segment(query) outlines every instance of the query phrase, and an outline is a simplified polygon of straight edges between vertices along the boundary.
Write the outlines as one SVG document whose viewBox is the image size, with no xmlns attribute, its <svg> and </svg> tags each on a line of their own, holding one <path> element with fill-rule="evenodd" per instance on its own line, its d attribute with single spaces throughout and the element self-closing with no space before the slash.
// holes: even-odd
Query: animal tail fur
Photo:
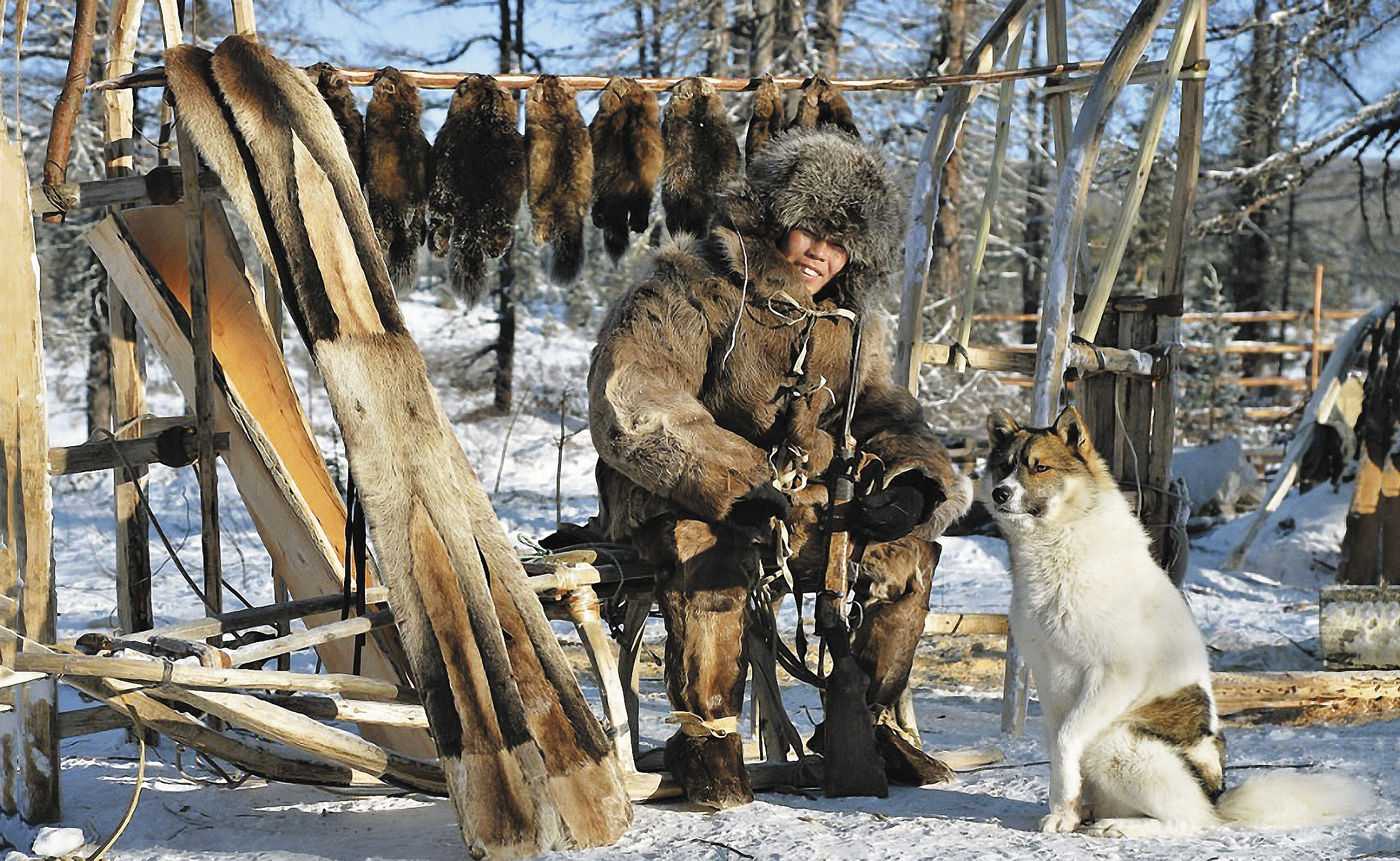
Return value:
<svg viewBox="0 0 1400 861">
<path fill-rule="evenodd" d="M 1221 796 L 1216 806 L 1219 817 L 1228 822 L 1255 828 L 1289 828 L 1324 824 L 1365 812 L 1376 804 L 1377 798 L 1370 788 L 1354 778 L 1336 774 L 1312 774 L 1278 770 L 1255 776 Z"/>
<path fill-rule="evenodd" d="M 561 232 L 555 239 L 549 268 L 551 281 L 556 284 L 570 284 L 576 279 L 581 270 L 585 254 L 582 229 L 579 223 L 578 228 Z"/>
</svg>

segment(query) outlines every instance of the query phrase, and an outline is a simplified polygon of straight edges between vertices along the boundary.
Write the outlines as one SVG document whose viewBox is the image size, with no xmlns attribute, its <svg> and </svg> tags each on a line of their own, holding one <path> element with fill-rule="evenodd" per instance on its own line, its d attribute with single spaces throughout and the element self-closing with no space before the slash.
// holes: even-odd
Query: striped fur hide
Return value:
<svg viewBox="0 0 1400 861">
<path fill-rule="evenodd" d="M 515 857 L 613 843 L 630 824 L 631 809 L 609 741 L 587 704 L 505 534 L 429 383 L 421 354 L 405 329 L 384 259 L 340 129 L 309 78 L 248 38 L 233 35 L 212 52 L 184 45 L 167 52 L 166 66 L 180 121 L 223 183 L 285 295 L 288 308 L 326 382 L 419 691 L 424 702 L 468 849 L 473 857 Z"/>
</svg>

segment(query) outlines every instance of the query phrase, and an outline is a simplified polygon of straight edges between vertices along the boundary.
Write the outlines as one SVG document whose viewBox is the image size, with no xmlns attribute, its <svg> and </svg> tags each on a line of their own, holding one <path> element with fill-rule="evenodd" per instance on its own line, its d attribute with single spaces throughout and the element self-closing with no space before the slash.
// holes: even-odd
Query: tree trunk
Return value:
<svg viewBox="0 0 1400 861">
<path fill-rule="evenodd" d="M 705 74 L 709 76 L 722 77 L 727 76 L 730 45 L 727 16 L 728 12 L 726 0 L 711 0 L 708 10 L 707 25 L 708 32 L 706 46 L 706 67 Z"/>
<path fill-rule="evenodd" d="M 661 76 L 661 63 L 663 32 L 663 10 L 660 0 L 651 0 L 650 4 L 651 8 L 651 56 L 652 67 L 649 73 L 653 76 Z"/>
<path fill-rule="evenodd" d="M 778 4 L 774 57 L 780 68 L 789 69 L 797 67 L 802 57 L 803 48 L 802 41 L 806 33 L 804 0 L 777 0 Z"/>
<path fill-rule="evenodd" d="M 88 295 L 88 314 L 89 338 L 88 365 L 85 384 L 87 429 L 89 436 L 98 429 L 111 430 L 113 398 L 111 380 L 110 328 L 106 281 L 105 275 L 94 280 Z"/>
<path fill-rule="evenodd" d="M 1046 161 L 1042 153 L 1049 151 L 1051 117 L 1048 99 L 1038 98 L 1035 87 L 1026 87 L 1026 117 L 1034 117 L 1036 102 L 1040 104 L 1040 119 L 1037 132 L 1038 146 L 1028 147 L 1025 214 L 1023 242 L 1025 256 L 1022 260 L 1021 285 L 1021 309 L 1023 314 L 1035 314 L 1039 308 L 1043 280 L 1046 230 L 1048 214 L 1045 197 L 1048 193 Z M 1030 36 L 1031 55 L 1030 65 L 1037 65 L 1039 33 L 1043 16 L 1035 16 Z M 1030 320 L 1021 322 L 1021 343 L 1034 343 L 1037 339 L 1037 321 Z"/>
<path fill-rule="evenodd" d="M 958 291 L 962 278 L 958 243 L 960 223 L 961 149 L 955 147 L 943 170 L 943 179 L 940 185 L 940 205 L 934 231 L 935 263 L 932 278 L 942 296 L 954 296 Z M 966 0 L 942 0 L 940 43 L 939 47 L 940 61 L 946 61 L 946 68 L 956 71 L 964 66 L 964 46 L 966 31 Z"/>
<path fill-rule="evenodd" d="M 819 72 L 834 78 L 838 73 L 840 57 L 840 41 L 846 0 L 818 0 L 814 38 Z M 960 5 L 964 0 L 951 0 Z"/>
<path fill-rule="evenodd" d="M 496 347 L 494 351 L 495 361 L 493 406 L 498 412 L 509 413 L 513 404 L 514 343 L 516 334 L 514 245 L 500 259 L 498 265 L 498 288 L 496 292 L 498 308 L 498 334 Z M 500 17 L 499 58 L 499 71 L 503 73 L 511 72 L 523 50 L 523 21 L 513 21 L 510 6 L 510 0 L 498 0 Z M 519 0 L 518 11 L 523 14 L 523 0 Z"/>
</svg>

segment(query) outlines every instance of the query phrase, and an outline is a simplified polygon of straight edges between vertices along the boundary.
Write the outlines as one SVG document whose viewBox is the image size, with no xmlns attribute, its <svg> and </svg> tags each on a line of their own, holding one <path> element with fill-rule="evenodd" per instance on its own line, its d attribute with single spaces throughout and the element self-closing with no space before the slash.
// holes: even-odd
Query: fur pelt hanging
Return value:
<svg viewBox="0 0 1400 861">
<path fill-rule="evenodd" d="M 427 195 L 432 171 L 430 146 L 421 129 L 422 106 L 417 88 L 394 67 L 385 67 L 376 74 L 365 120 L 365 139 L 364 191 L 377 236 L 393 283 L 399 290 L 410 289 L 416 276 L 418 251 L 426 236 Z"/>
<path fill-rule="evenodd" d="M 448 256 L 451 284 L 470 305 L 479 300 L 486 287 L 486 261 L 502 256 L 513 244 L 515 222 L 525 185 L 524 140 L 516 125 L 516 101 L 491 75 L 470 74 L 455 86 L 447 117 L 433 144 L 434 175 L 429 204 L 430 246 L 435 256 Z"/>
<path fill-rule="evenodd" d="M 278 281 L 323 379 L 346 449 L 395 615 L 470 857 L 512 858 L 612 843 L 630 824 L 631 808 L 610 742 L 592 713 L 507 537 L 428 380 L 424 360 L 405 327 L 365 202 L 333 116 L 306 75 L 248 37 L 232 35 L 213 53 L 185 44 L 166 52 L 166 70 L 180 123 L 215 172 Z"/>
<path fill-rule="evenodd" d="M 349 81 L 342 73 L 329 63 L 320 61 L 309 68 L 314 72 L 317 89 L 329 107 L 343 135 L 350 158 L 362 182 L 364 177 L 365 145 L 365 121 L 357 106 Z"/>
<path fill-rule="evenodd" d="M 698 77 L 689 77 L 676 84 L 672 89 L 662 124 L 662 131 L 665 153 L 660 179 L 667 229 L 672 234 L 682 231 L 701 237 L 707 235 L 715 209 L 716 196 L 739 171 L 739 148 L 721 98 L 712 84 Z"/>
<path fill-rule="evenodd" d="M 860 133 L 854 121 L 853 115 L 841 92 L 823 76 L 817 75 L 805 80 L 795 106 L 789 128 L 800 128 L 811 129 L 830 125 L 859 139 Z"/>
<path fill-rule="evenodd" d="M 592 195 L 593 155 L 589 132 L 577 108 L 575 90 L 556 76 L 543 74 L 528 91 L 525 143 L 528 169 L 528 198 L 535 240 L 552 246 L 549 270 L 550 280 L 557 284 L 570 284 L 578 275 L 584 259 L 583 229 Z"/>
<path fill-rule="evenodd" d="M 786 121 L 782 92 L 771 75 L 765 75 L 754 93 L 751 114 L 745 141 L 745 163 L 751 164 L 756 154 L 774 137 L 784 129 Z"/>
<path fill-rule="evenodd" d="M 659 108 L 656 96 L 629 78 L 613 77 L 600 94 L 598 109 L 589 127 L 594 161 L 592 223 L 604 231 L 605 248 L 615 261 L 626 251 L 630 231 L 640 233 L 647 229 L 652 197 L 664 156 L 659 120 Z"/>
</svg>

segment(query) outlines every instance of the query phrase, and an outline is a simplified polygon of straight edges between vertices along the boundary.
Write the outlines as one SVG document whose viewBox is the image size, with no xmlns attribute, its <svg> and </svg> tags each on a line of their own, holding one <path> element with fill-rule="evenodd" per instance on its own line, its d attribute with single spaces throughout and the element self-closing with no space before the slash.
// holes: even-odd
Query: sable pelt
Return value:
<svg viewBox="0 0 1400 861">
<path fill-rule="evenodd" d="M 375 76 L 365 119 L 365 160 L 364 181 L 365 195 L 391 279 L 398 290 L 411 289 L 417 270 L 417 253 L 427 234 L 427 198 L 432 173 L 431 148 L 421 129 L 422 104 L 416 87 L 395 67 L 384 67 Z"/>
<path fill-rule="evenodd" d="M 578 110 L 574 89 L 555 76 L 545 75 L 539 78 L 528 92 L 525 142 L 528 168 L 528 196 L 535 241 L 552 245 L 549 271 L 551 282 L 568 285 L 576 279 L 584 259 L 583 230 L 591 199 L 594 167 L 592 148 L 588 130 Z"/>
<path fill-rule="evenodd" d="M 436 256 L 448 255 L 452 285 L 470 305 L 479 300 L 486 286 L 486 261 L 502 256 L 513 244 L 515 220 L 526 183 L 524 140 L 516 125 L 516 102 L 491 75 L 471 74 L 462 79 L 455 88 L 446 119 L 432 146 L 435 170 L 430 201 L 430 246 Z"/>
<path fill-rule="evenodd" d="M 595 226 L 603 230 L 606 251 L 615 261 L 627 250 L 629 231 L 640 233 L 647 229 L 654 188 L 662 166 L 664 155 L 656 96 L 629 78 L 613 77 L 599 96 L 598 109 L 589 127 L 594 163 L 592 219 Z"/>
<path fill-rule="evenodd" d="M 661 127 L 665 153 L 660 179 L 667 230 L 673 234 L 684 231 L 700 237 L 707 233 L 715 208 L 718 192 L 737 174 L 739 167 L 739 149 L 721 98 L 712 84 L 698 77 L 690 77 L 673 86 Z"/>
<path fill-rule="evenodd" d="M 328 62 L 320 62 L 309 67 L 314 72 L 317 89 L 329 107 L 344 138 L 348 154 L 358 176 L 363 180 L 365 153 L 365 123 L 357 105 L 348 79 Z"/>
<path fill-rule="evenodd" d="M 774 137 L 782 132 L 786 124 L 786 119 L 782 92 L 771 75 L 765 75 L 755 92 L 753 97 L 751 115 L 746 135 L 745 146 L 745 164 L 752 164 L 757 154 Z"/>
<path fill-rule="evenodd" d="M 833 127 L 856 138 L 861 136 L 849 107 L 841 92 L 823 76 L 819 75 L 806 80 L 797 99 L 788 128 L 814 129 L 824 127 Z"/>
</svg>

